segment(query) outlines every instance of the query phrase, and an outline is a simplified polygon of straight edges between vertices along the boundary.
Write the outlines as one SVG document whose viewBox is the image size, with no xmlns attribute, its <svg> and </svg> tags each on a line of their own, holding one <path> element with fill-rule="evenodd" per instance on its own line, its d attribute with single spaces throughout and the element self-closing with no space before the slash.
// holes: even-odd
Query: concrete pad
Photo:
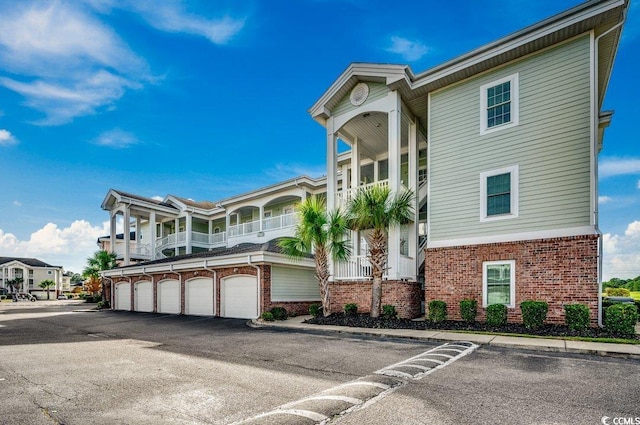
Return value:
<svg viewBox="0 0 640 425">
<path fill-rule="evenodd" d="M 590 354 L 607 355 L 616 355 L 616 354 L 624 356 L 640 356 L 640 345 L 625 344 L 603 343 L 579 341 L 568 341 L 566 343 L 566 348 L 568 352 L 586 353 Z"/>
<path fill-rule="evenodd" d="M 521 348 L 534 349 L 542 351 L 565 351 L 565 340 L 538 338 L 516 337 L 508 336 L 497 336 L 488 344 L 491 346 L 513 348 Z"/>
<path fill-rule="evenodd" d="M 479 344 L 489 344 L 495 337 L 494 335 L 472 334 L 463 333 L 447 332 L 439 332 L 432 336 L 432 338 L 437 339 L 451 341 L 467 341 Z"/>
</svg>

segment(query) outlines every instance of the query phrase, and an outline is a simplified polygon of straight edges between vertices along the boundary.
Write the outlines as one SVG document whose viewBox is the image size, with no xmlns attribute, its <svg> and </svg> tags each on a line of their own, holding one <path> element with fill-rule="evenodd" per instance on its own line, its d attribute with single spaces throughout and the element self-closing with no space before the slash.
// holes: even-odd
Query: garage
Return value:
<svg viewBox="0 0 640 425">
<path fill-rule="evenodd" d="M 210 316 L 214 315 L 214 301 L 213 280 L 209 278 L 195 278 L 187 281 L 185 285 L 185 314 L 189 315 Z"/>
<path fill-rule="evenodd" d="M 114 295 L 115 303 L 115 310 L 124 310 L 128 311 L 131 310 L 131 283 L 121 283 L 116 285 L 115 286 L 115 297 Z"/>
<path fill-rule="evenodd" d="M 177 280 L 166 280 L 158 283 L 157 293 L 158 299 L 158 307 L 157 311 L 160 313 L 177 314 L 181 313 L 180 282 Z"/>
<path fill-rule="evenodd" d="M 153 287 L 151 282 L 144 282 L 138 282 L 135 284 L 134 303 L 134 307 L 135 311 L 144 312 L 153 312 Z"/>
<path fill-rule="evenodd" d="M 255 276 L 233 276 L 224 279 L 221 284 L 222 312 L 222 317 L 254 319 L 258 317 L 258 297 L 257 280 Z"/>
<path fill-rule="evenodd" d="M 319 286 L 314 269 L 272 266 L 271 279 L 271 301 L 278 302 L 321 301 Z"/>
</svg>

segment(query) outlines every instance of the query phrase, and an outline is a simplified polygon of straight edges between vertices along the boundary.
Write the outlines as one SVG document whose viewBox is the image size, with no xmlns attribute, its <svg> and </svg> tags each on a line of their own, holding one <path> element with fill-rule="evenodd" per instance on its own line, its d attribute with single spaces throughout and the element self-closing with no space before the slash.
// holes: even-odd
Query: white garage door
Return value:
<svg viewBox="0 0 640 425">
<path fill-rule="evenodd" d="M 134 305 L 135 311 L 146 312 L 153 312 L 153 288 L 151 282 L 139 282 L 135 284 Z"/>
<path fill-rule="evenodd" d="M 176 280 L 170 280 L 166 281 L 158 282 L 158 312 L 162 313 L 179 314 L 181 310 L 180 291 L 180 283 Z"/>
<path fill-rule="evenodd" d="M 208 278 L 196 278 L 186 282 L 185 287 L 185 314 L 190 315 L 212 316 L 214 314 L 213 293 L 213 280 Z"/>
<path fill-rule="evenodd" d="M 131 310 L 131 287 L 129 283 L 122 283 L 115 285 L 115 310 L 124 310 L 128 311 Z"/>
<path fill-rule="evenodd" d="M 222 313 L 223 317 L 252 319 L 258 317 L 257 306 L 257 279 L 253 276 L 233 276 L 223 280 L 222 287 L 222 298 L 223 302 Z"/>
</svg>

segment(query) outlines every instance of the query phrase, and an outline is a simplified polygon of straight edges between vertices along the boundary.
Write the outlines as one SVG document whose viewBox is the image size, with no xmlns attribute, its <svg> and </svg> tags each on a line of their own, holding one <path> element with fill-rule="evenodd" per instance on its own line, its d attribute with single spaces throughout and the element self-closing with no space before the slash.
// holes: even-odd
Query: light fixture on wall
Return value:
<svg viewBox="0 0 640 425">
<path fill-rule="evenodd" d="M 235 273 L 239 272 L 238 271 L 238 268 L 234 268 L 233 271 Z"/>
</svg>

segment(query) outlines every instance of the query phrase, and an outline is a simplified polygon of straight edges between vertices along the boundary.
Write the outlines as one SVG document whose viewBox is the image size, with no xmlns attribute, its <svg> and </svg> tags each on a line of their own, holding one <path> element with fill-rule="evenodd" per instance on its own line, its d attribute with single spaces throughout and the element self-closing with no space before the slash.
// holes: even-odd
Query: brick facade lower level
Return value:
<svg viewBox="0 0 640 425">
<path fill-rule="evenodd" d="M 416 282 L 406 281 L 383 281 L 382 286 L 382 305 L 388 304 L 395 306 L 398 316 L 402 318 L 414 318 L 420 316 L 421 312 L 421 290 L 419 286 Z M 338 312 L 342 312 L 345 304 L 354 303 L 358 305 L 358 312 L 363 313 L 369 313 L 371 309 L 371 281 L 337 281 L 330 283 L 330 311 L 333 313 Z"/>
<path fill-rule="evenodd" d="M 520 302 L 528 300 L 541 300 L 549 303 L 547 323 L 564 323 L 564 304 L 573 303 L 581 303 L 590 307 L 592 324 L 597 323 L 598 277 L 598 235 L 593 235 L 452 247 L 427 249 L 425 264 L 425 299 L 427 304 L 432 300 L 442 300 L 447 303 L 448 317 L 454 320 L 460 320 L 459 303 L 464 298 L 475 298 L 478 302 L 478 321 L 485 320 L 485 311 L 482 307 L 483 295 L 483 261 L 515 260 L 515 308 L 508 310 L 508 322 L 521 322 Z"/>
</svg>

